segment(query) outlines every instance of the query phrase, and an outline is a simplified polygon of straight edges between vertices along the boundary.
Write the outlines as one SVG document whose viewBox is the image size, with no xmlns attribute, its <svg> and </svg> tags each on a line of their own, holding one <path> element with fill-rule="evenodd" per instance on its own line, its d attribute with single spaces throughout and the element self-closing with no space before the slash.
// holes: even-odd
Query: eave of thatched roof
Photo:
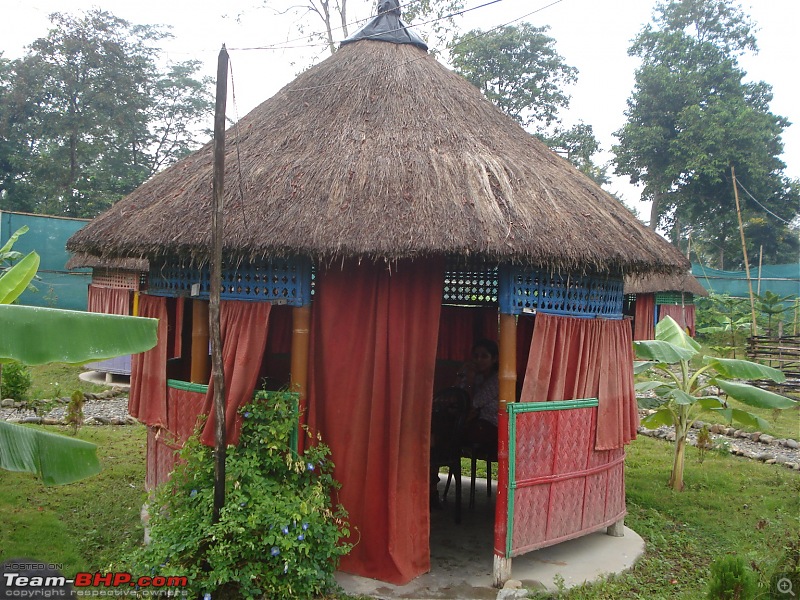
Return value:
<svg viewBox="0 0 800 600">
<path fill-rule="evenodd" d="M 637 294 L 667 292 L 684 292 L 693 294 L 695 296 L 708 296 L 708 292 L 691 273 L 686 272 L 672 275 L 656 274 L 634 275 L 626 276 L 624 282 L 624 292 L 627 294 Z"/>
<path fill-rule="evenodd" d="M 685 272 L 690 265 L 670 244 L 638 222 L 624 206 L 487 101 L 475 87 L 414 45 L 364 40 L 348 44 L 261 104 L 227 132 L 225 179 L 224 251 L 226 255 L 252 259 L 273 255 L 302 254 L 325 260 L 349 256 L 391 260 L 432 255 L 478 256 L 490 261 L 523 263 L 554 270 L 608 273 Z M 204 263 L 210 247 L 213 148 L 209 144 L 154 177 L 74 235 L 67 248 L 99 257 L 153 258 L 165 254 Z"/>
<path fill-rule="evenodd" d="M 71 256 L 66 264 L 66 269 L 87 268 L 116 269 L 128 271 L 145 272 L 149 271 L 149 264 L 146 259 L 126 258 L 104 258 L 80 252 Z"/>
</svg>

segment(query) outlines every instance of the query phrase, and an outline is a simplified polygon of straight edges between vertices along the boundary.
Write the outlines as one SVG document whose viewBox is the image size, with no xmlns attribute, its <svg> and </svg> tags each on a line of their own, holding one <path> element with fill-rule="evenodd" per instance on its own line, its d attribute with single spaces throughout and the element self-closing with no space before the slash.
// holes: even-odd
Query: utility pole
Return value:
<svg viewBox="0 0 800 600">
<path fill-rule="evenodd" d="M 228 53 L 223 43 L 218 59 L 214 129 L 214 145 L 211 250 L 209 314 L 213 386 L 213 403 L 215 423 L 214 480 L 214 497 L 212 517 L 213 522 L 218 522 L 225 500 L 226 433 L 225 412 L 225 395 L 220 322 L 220 302 L 222 267 L 223 203 L 225 152 L 225 125 L 228 69 Z"/>
</svg>

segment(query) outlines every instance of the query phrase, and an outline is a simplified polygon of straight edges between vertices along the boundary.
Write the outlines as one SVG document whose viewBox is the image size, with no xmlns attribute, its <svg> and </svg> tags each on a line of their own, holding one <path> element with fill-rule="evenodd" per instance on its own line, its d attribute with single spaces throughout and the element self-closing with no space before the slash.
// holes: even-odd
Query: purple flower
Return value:
<svg viewBox="0 0 800 600">
<path fill-rule="evenodd" d="M 289 529 L 288 526 L 284 526 L 282 529 L 283 534 L 287 534 L 289 533 Z"/>
<path fill-rule="evenodd" d="M 280 551 L 278 547 L 277 546 L 273 546 L 271 549 L 271 555 L 274 556 L 278 556 L 280 553 Z"/>
<path fill-rule="evenodd" d="M 252 413 L 248 411 L 243 414 L 243 417 L 246 418 L 246 419 L 251 417 L 252 415 Z"/>
<path fill-rule="evenodd" d="M 212 597 L 210 593 L 205 593 L 203 596 L 203 600 L 211 600 Z"/>
<path fill-rule="evenodd" d="M 245 507 L 247 504 L 247 502 L 242 502 L 238 505 L 240 505 L 240 507 Z"/>
<path fill-rule="evenodd" d="M 305 522 L 302 524 L 302 528 L 304 531 L 308 529 L 309 527 L 309 523 Z"/>
<path fill-rule="evenodd" d="M 192 498 L 196 496 L 198 492 L 197 489 L 192 489 L 190 493 L 190 497 L 192 497 Z"/>
<path fill-rule="evenodd" d="M 313 471 L 315 470 L 315 466 L 311 463 L 307 463 L 307 470 L 309 471 Z"/>
<path fill-rule="evenodd" d="M 303 541 L 305 537 L 304 534 L 301 534 L 297 536 L 297 540 L 299 541 Z"/>
<path fill-rule="evenodd" d="M 288 571 L 288 563 L 285 563 L 284 566 L 284 573 L 285 575 Z"/>
</svg>

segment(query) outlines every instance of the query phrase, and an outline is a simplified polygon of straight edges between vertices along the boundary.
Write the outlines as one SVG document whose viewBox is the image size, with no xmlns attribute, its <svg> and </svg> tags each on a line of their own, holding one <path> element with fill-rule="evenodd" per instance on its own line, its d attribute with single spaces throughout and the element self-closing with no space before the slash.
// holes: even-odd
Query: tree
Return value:
<svg viewBox="0 0 800 600">
<path fill-rule="evenodd" d="M 673 466 L 668 485 L 677 492 L 683 489 L 684 456 L 688 433 L 700 410 L 721 415 L 727 422 L 736 421 L 746 426 L 763 430 L 768 429 L 768 424 L 758 416 L 744 410 L 729 407 L 723 399 L 711 393 L 715 387 L 728 396 L 749 405 L 761 408 L 784 409 L 796 407 L 798 403 L 789 398 L 739 381 L 765 379 L 780 383 L 786 379 L 783 373 L 776 369 L 745 360 L 729 359 L 703 356 L 703 366 L 693 371 L 690 362 L 699 356 L 701 348 L 670 316 L 657 323 L 655 340 L 634 341 L 635 355 L 646 360 L 635 364 L 634 372 L 638 374 L 654 369 L 659 373 L 656 379 L 637 383 L 636 390 L 642 392 L 655 391 L 655 398 L 640 398 L 640 406 L 656 410 L 640 422 L 644 427 L 653 428 L 663 425 L 674 426 L 676 439 Z"/>
<path fill-rule="evenodd" d="M 455 70 L 481 90 L 488 99 L 504 112 L 524 126 L 535 126 L 537 132 L 544 133 L 549 126 L 558 123 L 558 110 L 568 107 L 569 97 L 562 88 L 577 81 L 577 69 L 566 64 L 555 48 L 555 40 L 547 35 L 548 26 L 538 27 L 525 23 L 519 26 L 507 26 L 488 32 L 474 30 L 455 38 L 450 47 L 451 60 Z"/>
<path fill-rule="evenodd" d="M 746 74 L 738 65 L 739 56 L 757 49 L 751 21 L 732 0 L 673 0 L 657 4 L 653 22 L 644 27 L 629 50 L 629 54 L 641 58 L 633 94 L 629 99 L 625 125 L 615 133 L 620 143 L 614 146 L 616 173 L 629 176 L 632 183 L 644 183 L 643 199 L 652 201 L 650 226 L 672 230 L 676 243 L 686 239 L 690 233 L 696 249 L 718 256 L 717 265 L 721 269 L 726 256 L 739 256 L 734 247 L 739 238 L 730 167 L 735 166 L 738 180 L 775 215 L 775 219 L 753 202 L 742 204 L 745 227 L 763 235 L 765 217 L 770 238 L 782 241 L 768 251 L 779 262 L 799 250 L 788 224 L 797 217 L 800 198 L 797 188 L 783 173 L 781 132 L 788 126 L 787 120 L 770 112 L 771 87 L 763 82 L 749 83 L 744 80 Z"/>
<path fill-rule="evenodd" d="M 134 25 L 96 8 L 78 17 L 55 12 L 50 18 L 54 26 L 47 36 L 32 42 L 25 57 L 6 64 L 3 91 L 0 101 L 0 125 L 13 144 L 4 163 L 4 177 L 0 179 L 0 197 L 4 205 L 33 212 L 73 216 L 94 216 L 142 183 L 158 169 L 173 162 L 198 144 L 199 123 L 211 114 L 211 96 L 206 90 L 211 81 L 193 78 L 200 65 L 195 60 L 173 65 L 163 74 L 157 66 L 158 51 L 156 44 L 169 35 L 162 27 Z"/>
</svg>

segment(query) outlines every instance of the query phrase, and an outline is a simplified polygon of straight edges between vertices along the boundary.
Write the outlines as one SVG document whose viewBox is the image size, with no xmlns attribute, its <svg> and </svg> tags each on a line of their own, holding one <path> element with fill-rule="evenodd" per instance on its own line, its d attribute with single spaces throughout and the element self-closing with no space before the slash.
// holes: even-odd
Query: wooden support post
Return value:
<svg viewBox="0 0 800 600">
<path fill-rule="evenodd" d="M 228 69 L 228 54 L 224 44 L 218 56 L 218 63 L 214 133 L 213 191 L 212 202 L 212 246 L 211 250 L 209 315 L 212 356 L 213 391 L 213 402 L 215 422 L 214 477 L 214 498 L 212 516 L 212 522 L 217 523 L 225 501 L 225 471 L 226 457 L 225 402 L 224 374 L 220 325 L 220 303 L 222 267 L 223 205 L 225 150 L 225 123 Z"/>
<path fill-rule="evenodd" d="M 516 316 L 501 313 L 499 335 L 499 395 L 498 418 L 498 477 L 495 513 L 493 579 L 493 585 L 500 588 L 511 576 L 511 559 L 506 556 L 506 545 L 508 521 L 509 438 L 507 403 L 516 402 Z"/>
<path fill-rule="evenodd" d="M 291 376 L 291 391 L 299 393 L 300 424 L 305 424 L 305 417 L 307 404 L 308 371 L 310 332 L 310 305 L 296 307 L 292 309 L 293 325 L 290 372 Z M 302 452 L 304 448 L 302 435 L 298 440 L 298 451 Z"/>
<path fill-rule="evenodd" d="M 190 382 L 206 385 L 209 381 L 210 371 L 208 358 L 209 354 L 209 302 L 193 298 L 192 303 L 192 329 Z"/>
</svg>

